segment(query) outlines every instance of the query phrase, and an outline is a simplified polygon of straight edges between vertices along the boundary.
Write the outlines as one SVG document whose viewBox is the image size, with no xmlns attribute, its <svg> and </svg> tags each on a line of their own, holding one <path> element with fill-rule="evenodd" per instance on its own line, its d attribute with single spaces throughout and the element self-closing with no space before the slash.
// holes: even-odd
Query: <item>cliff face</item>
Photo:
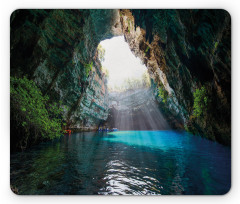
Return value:
<svg viewBox="0 0 240 204">
<path fill-rule="evenodd" d="M 21 77 L 25 75 L 34 80 L 41 90 L 43 94 L 48 94 L 51 100 L 57 102 L 62 101 L 65 112 L 65 118 L 70 128 L 95 128 L 100 121 L 106 119 L 108 111 L 108 97 L 105 77 L 101 70 L 101 65 L 97 56 L 97 47 L 100 41 L 104 39 L 110 38 L 114 35 L 122 34 L 117 10 L 17 10 L 11 16 L 11 76 Z"/>
<path fill-rule="evenodd" d="M 223 10 L 121 10 L 121 20 L 123 27 L 124 36 L 134 54 L 142 59 L 143 62 L 147 67 L 152 78 L 156 84 L 156 88 L 167 91 L 166 102 L 162 103 L 162 99 L 157 98 L 161 104 L 161 109 L 168 111 L 168 117 L 177 118 L 176 123 L 188 130 L 224 144 L 230 144 L 231 138 L 231 26 L 229 14 Z"/>
</svg>

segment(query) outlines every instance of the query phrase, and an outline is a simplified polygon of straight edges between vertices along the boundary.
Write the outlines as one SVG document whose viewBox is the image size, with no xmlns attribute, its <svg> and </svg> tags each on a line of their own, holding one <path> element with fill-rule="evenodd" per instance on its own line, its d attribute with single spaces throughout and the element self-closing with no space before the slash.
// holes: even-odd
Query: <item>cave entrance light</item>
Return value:
<svg viewBox="0 0 240 204">
<path fill-rule="evenodd" d="M 147 73 L 147 69 L 145 65 L 142 64 L 140 59 L 134 56 L 130 49 L 128 43 L 124 40 L 124 36 L 117 36 L 119 37 L 115 37 L 100 42 L 100 44 L 105 50 L 104 60 L 101 62 L 102 64 L 103 69 L 108 70 L 108 87 L 110 91 L 116 91 L 123 90 L 123 89 L 126 85 L 126 81 L 130 79 L 131 80 L 141 80 L 144 73 Z"/>
</svg>

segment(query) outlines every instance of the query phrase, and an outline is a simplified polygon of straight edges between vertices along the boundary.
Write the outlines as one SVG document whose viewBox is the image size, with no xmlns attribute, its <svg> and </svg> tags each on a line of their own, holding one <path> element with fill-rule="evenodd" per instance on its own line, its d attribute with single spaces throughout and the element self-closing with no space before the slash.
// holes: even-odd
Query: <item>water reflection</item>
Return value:
<svg viewBox="0 0 240 204">
<path fill-rule="evenodd" d="M 15 186 L 19 189 L 20 194 L 80 194 L 89 195 L 93 194 L 112 195 L 140 195 L 179 194 L 222 194 L 228 191 L 230 185 L 230 149 L 221 145 L 209 141 L 201 138 L 182 133 L 170 131 L 125 131 L 112 134 L 98 133 L 80 133 L 62 137 L 59 141 L 44 143 L 34 147 L 23 153 L 16 153 L 11 155 L 11 184 Z"/>
</svg>

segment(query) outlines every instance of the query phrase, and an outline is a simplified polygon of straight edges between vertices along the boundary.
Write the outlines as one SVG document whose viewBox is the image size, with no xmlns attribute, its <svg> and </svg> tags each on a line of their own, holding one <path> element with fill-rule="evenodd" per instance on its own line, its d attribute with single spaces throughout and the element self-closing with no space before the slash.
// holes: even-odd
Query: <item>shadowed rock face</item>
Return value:
<svg viewBox="0 0 240 204">
<path fill-rule="evenodd" d="M 155 93 L 158 87 L 163 87 L 168 93 L 167 103 L 161 103 L 161 99 L 156 98 L 161 104 L 161 108 L 168 118 L 174 118 L 188 129 L 195 133 L 213 140 L 217 140 L 221 143 L 230 144 L 231 138 L 231 21 L 229 14 L 223 10 L 121 10 L 120 19 L 122 23 L 124 36 L 134 54 L 140 58 L 147 67 L 150 74 L 155 83 L 156 88 Z M 206 108 L 203 112 L 200 117 L 194 117 L 194 92 L 204 86 L 207 93 L 208 103 Z"/>
<path fill-rule="evenodd" d="M 121 27 L 117 10 L 17 10 L 11 16 L 11 76 L 16 76 L 21 77 L 25 75 L 34 80 L 44 94 L 48 94 L 51 100 L 57 102 L 62 101 L 65 109 L 65 117 L 69 127 L 74 128 L 95 128 L 99 121 L 105 120 L 108 114 L 108 104 L 106 80 L 101 70 L 101 65 L 98 59 L 96 50 L 100 41 L 121 34 Z M 92 64 L 91 72 L 87 73 L 85 68 Z"/>
<path fill-rule="evenodd" d="M 186 128 L 207 138 L 218 141 L 224 144 L 230 144 L 231 136 L 231 27 L 229 14 L 223 10 L 17 10 L 11 16 L 10 24 L 11 28 L 11 45 L 10 49 L 11 65 L 11 76 L 21 77 L 25 75 L 34 80 L 44 94 L 48 94 L 51 100 L 57 102 L 61 100 L 66 108 L 64 116 L 70 128 L 96 128 L 100 122 L 107 119 L 108 111 L 108 95 L 106 81 L 101 71 L 96 49 L 100 41 L 114 36 L 123 34 L 134 55 L 140 58 L 147 67 L 153 83 L 152 91 L 155 99 L 159 104 L 159 108 L 168 122 L 173 127 Z M 204 86 L 207 92 L 208 102 L 206 110 L 200 117 L 193 117 L 194 92 Z M 167 93 L 166 103 L 159 97 L 157 92 L 159 87 L 163 88 Z M 92 71 L 86 74 L 86 67 L 92 63 Z"/>
</svg>

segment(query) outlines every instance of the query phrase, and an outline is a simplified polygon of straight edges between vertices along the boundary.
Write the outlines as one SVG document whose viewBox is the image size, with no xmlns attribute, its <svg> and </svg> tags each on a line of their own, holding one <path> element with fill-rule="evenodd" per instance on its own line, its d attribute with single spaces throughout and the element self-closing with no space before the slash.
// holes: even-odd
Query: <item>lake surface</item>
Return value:
<svg viewBox="0 0 240 204">
<path fill-rule="evenodd" d="M 231 186 L 231 149 L 222 145 L 185 132 L 167 131 L 120 131 L 109 133 L 96 133 L 92 132 L 78 133 L 63 136 L 58 140 L 42 143 L 25 151 L 11 154 L 11 163 L 10 167 L 11 175 L 11 185 L 18 188 L 19 194 L 52 194 L 111 195 L 158 195 L 181 194 L 224 194 L 228 192 Z"/>
</svg>

